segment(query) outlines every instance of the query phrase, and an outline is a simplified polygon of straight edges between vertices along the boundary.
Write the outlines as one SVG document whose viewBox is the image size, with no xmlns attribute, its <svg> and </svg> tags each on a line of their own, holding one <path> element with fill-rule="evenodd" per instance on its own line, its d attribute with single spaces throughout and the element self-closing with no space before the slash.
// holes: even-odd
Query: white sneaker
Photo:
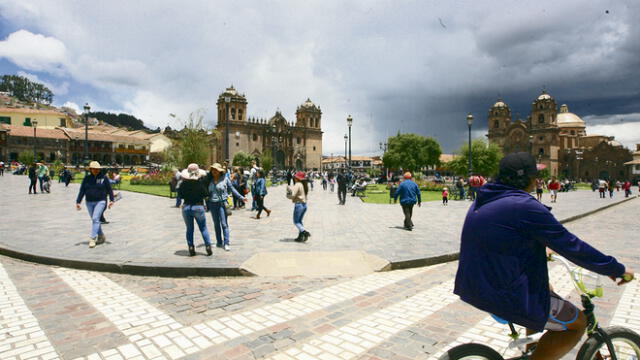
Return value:
<svg viewBox="0 0 640 360">
<path fill-rule="evenodd" d="M 97 242 L 95 243 L 100 244 L 101 244 L 105 242 L 106 240 L 106 236 L 103 234 L 99 234 L 97 238 Z"/>
<path fill-rule="evenodd" d="M 89 243 L 89 248 L 94 248 L 96 245 L 96 238 L 90 238 Z"/>
<path fill-rule="evenodd" d="M 230 251 L 230 249 L 229 245 L 224 245 L 224 250 L 226 251 Z"/>
</svg>

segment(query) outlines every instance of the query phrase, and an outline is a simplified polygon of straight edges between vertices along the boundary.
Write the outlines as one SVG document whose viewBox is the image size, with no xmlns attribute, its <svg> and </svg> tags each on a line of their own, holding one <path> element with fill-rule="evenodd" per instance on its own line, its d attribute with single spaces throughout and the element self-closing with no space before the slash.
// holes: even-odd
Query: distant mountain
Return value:
<svg viewBox="0 0 640 360">
<path fill-rule="evenodd" d="M 118 114 L 109 113 L 101 112 L 91 112 L 88 116 L 96 119 L 117 127 L 124 127 L 133 130 L 140 130 L 153 131 L 144 125 L 143 121 L 131 115 L 122 113 Z"/>
</svg>

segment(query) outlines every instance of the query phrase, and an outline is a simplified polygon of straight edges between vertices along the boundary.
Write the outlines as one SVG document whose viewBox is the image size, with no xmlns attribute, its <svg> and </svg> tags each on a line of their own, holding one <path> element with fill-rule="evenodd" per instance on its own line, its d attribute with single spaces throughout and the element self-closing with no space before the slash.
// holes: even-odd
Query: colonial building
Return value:
<svg viewBox="0 0 640 360">
<path fill-rule="evenodd" d="M 625 162 L 631 160 L 631 153 L 611 136 L 597 135 L 587 135 L 585 122 L 578 116 L 570 112 L 568 105 L 563 105 L 558 109 L 555 99 L 544 90 L 532 104 L 530 114 L 526 120 L 517 119 L 513 122 L 511 108 L 500 98 L 488 111 L 488 138 L 490 142 L 498 144 L 505 154 L 516 152 L 530 152 L 542 164 L 548 168 L 551 175 L 577 179 L 609 178 L 620 179 L 627 175 L 624 165 Z"/>
<path fill-rule="evenodd" d="M 229 143 L 229 159 L 232 160 L 235 154 L 240 151 L 251 154 L 258 160 L 263 153 L 268 152 L 272 155 L 274 169 L 280 169 L 289 168 L 317 170 L 321 168 L 322 150 L 321 109 L 309 99 L 296 108 L 296 122 L 289 122 L 279 110 L 268 120 L 248 116 L 246 97 L 231 86 L 224 91 L 217 99 L 217 130 L 222 135 L 218 151 L 219 157 L 218 161 L 224 160 L 226 143 Z"/>
<path fill-rule="evenodd" d="M 628 162 L 624 164 L 627 168 L 628 173 L 630 178 L 633 179 L 636 184 L 640 181 L 640 144 L 636 144 L 636 150 L 633 154 L 633 160 Z"/>
</svg>

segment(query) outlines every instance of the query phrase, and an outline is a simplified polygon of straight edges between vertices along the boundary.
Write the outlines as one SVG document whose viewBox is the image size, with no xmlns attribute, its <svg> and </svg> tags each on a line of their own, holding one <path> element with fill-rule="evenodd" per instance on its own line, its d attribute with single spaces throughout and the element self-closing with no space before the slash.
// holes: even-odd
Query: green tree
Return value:
<svg viewBox="0 0 640 360">
<path fill-rule="evenodd" d="M 499 168 L 499 163 L 503 156 L 502 152 L 497 144 L 493 143 L 489 144 L 482 139 L 477 139 L 472 142 L 472 173 L 486 176 L 495 176 Z M 453 160 L 447 163 L 447 168 L 458 176 L 468 176 L 468 161 L 469 149 L 466 143 L 456 152 L 457 156 Z"/>
<path fill-rule="evenodd" d="M 14 75 L 3 75 L 0 79 L 0 91 L 8 92 L 19 100 L 25 102 L 29 102 L 47 104 L 51 104 L 53 97 L 53 92 L 42 84 L 34 82 L 25 77 Z"/>
<path fill-rule="evenodd" d="M 260 157 L 260 165 L 263 169 L 265 172 L 265 174 L 269 172 L 272 169 L 273 165 L 273 161 L 270 150 L 265 150 Z"/>
<path fill-rule="evenodd" d="M 18 162 L 23 163 L 21 164 L 29 165 L 33 163 L 34 159 L 33 152 L 28 150 L 24 150 L 18 154 Z"/>
<path fill-rule="evenodd" d="M 254 160 L 253 156 L 245 152 L 241 151 L 238 151 L 234 156 L 232 161 L 232 165 L 234 166 L 247 167 L 251 166 L 251 162 Z"/>
<path fill-rule="evenodd" d="M 206 130 L 203 125 L 203 121 L 204 117 L 202 111 L 198 111 L 189 115 L 189 119 L 186 123 L 180 135 L 179 152 L 179 160 L 177 165 L 181 168 L 186 168 L 191 163 L 199 164 L 201 167 L 206 165 L 208 150 L 208 138 Z"/>
<path fill-rule="evenodd" d="M 435 166 L 439 164 L 439 158 L 441 154 L 441 149 L 439 143 L 434 139 L 430 137 L 426 137 L 416 134 L 399 134 L 388 139 L 388 147 L 383 156 L 383 163 L 386 168 L 402 168 L 408 170 L 415 171 L 428 166 Z"/>
</svg>

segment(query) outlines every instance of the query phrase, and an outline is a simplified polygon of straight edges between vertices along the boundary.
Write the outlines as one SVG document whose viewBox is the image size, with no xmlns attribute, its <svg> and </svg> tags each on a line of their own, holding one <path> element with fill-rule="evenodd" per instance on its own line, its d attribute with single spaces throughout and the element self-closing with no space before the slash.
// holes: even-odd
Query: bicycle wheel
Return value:
<svg viewBox="0 0 640 360">
<path fill-rule="evenodd" d="M 603 329 L 611 339 L 618 360 L 636 360 L 640 358 L 640 335 L 629 329 L 621 327 L 616 326 Z M 611 359 L 610 351 L 604 341 L 593 337 L 587 340 L 581 347 L 576 359 L 581 360 L 592 360 Z"/>
<path fill-rule="evenodd" d="M 485 345 L 479 344 L 470 343 L 457 346 L 447 351 L 445 354 L 440 357 L 440 360 L 463 360 L 461 359 L 470 360 L 503 360 L 503 357 L 497 352 L 493 349 Z"/>
</svg>

